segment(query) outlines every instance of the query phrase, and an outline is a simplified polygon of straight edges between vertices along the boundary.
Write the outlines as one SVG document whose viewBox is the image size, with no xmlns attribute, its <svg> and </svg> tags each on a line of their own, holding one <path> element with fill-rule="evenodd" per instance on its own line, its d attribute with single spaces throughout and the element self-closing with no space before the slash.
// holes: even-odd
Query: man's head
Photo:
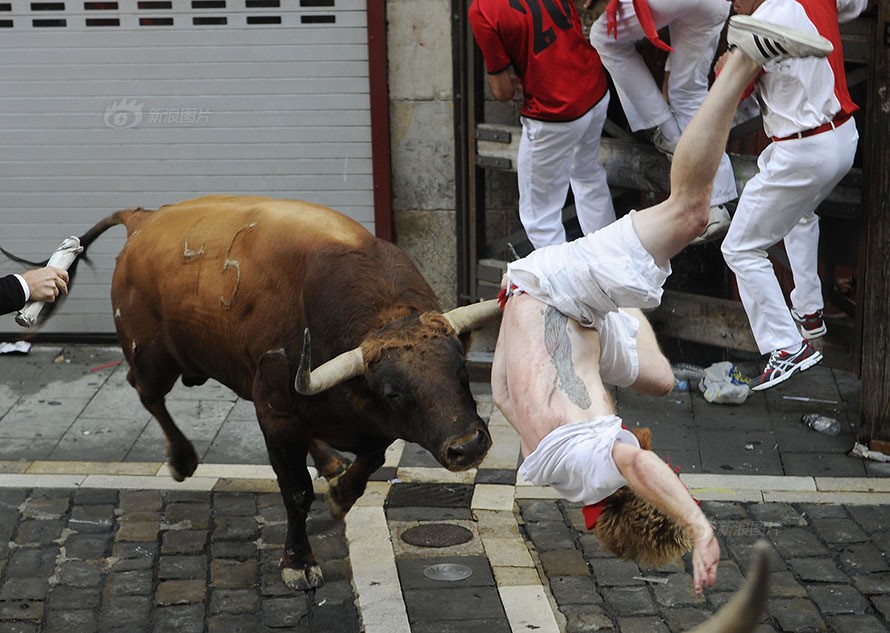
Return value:
<svg viewBox="0 0 890 633">
<path fill-rule="evenodd" d="M 627 487 L 623 487 L 608 498 L 596 524 L 595 533 L 601 544 L 618 558 L 625 560 L 631 560 L 644 567 L 662 567 L 676 560 L 692 549 L 693 543 L 690 533 L 662 512 Z"/>
</svg>

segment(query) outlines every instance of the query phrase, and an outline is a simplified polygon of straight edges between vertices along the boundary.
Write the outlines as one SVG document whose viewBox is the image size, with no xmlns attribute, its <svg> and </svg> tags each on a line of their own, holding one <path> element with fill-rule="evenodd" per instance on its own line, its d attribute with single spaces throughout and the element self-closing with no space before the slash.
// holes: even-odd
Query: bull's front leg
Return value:
<svg viewBox="0 0 890 633">
<path fill-rule="evenodd" d="M 264 435 L 270 462 L 276 474 L 287 515 L 287 531 L 281 563 L 283 580 L 288 587 L 304 591 L 322 586 L 324 581 L 321 569 L 314 557 L 307 533 L 306 522 L 314 494 L 312 481 L 305 463 L 310 441 L 302 429 L 301 421 L 292 414 L 292 375 L 284 350 L 270 350 L 261 356 L 253 385 L 253 399 L 259 422 Z"/>
<path fill-rule="evenodd" d="M 385 463 L 385 450 L 375 451 L 375 452 L 359 454 L 348 468 L 341 474 L 329 480 L 329 492 L 327 498 L 329 507 L 333 516 L 342 519 L 365 491 L 370 476 Z"/>
<path fill-rule="evenodd" d="M 280 563 L 282 579 L 287 586 L 293 589 L 304 591 L 320 587 L 324 584 L 322 571 L 316 560 L 309 542 L 306 525 L 311 504 L 315 498 L 311 477 L 305 464 L 306 446 L 302 446 L 302 452 L 297 446 L 281 441 L 275 448 L 269 447 L 270 461 L 276 473 L 287 516 L 287 530 L 282 558 Z"/>
</svg>

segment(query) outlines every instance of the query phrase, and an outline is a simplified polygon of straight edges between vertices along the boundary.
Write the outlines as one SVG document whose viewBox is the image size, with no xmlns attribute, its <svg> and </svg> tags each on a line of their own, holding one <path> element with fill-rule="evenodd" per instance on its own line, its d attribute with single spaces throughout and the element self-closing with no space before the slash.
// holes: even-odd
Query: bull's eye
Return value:
<svg viewBox="0 0 890 633">
<path fill-rule="evenodd" d="M 403 396 L 402 392 L 396 388 L 391 384 L 385 384 L 383 392 L 384 397 L 393 402 L 397 402 L 402 400 Z"/>
</svg>

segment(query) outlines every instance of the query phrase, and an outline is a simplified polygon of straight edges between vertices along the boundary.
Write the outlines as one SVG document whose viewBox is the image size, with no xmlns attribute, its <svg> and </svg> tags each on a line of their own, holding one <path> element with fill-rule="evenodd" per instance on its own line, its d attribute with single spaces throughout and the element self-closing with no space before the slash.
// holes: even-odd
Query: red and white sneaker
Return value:
<svg viewBox="0 0 890 633">
<path fill-rule="evenodd" d="M 821 309 L 809 314 L 801 314 L 792 308 L 791 313 L 793 318 L 798 325 L 803 336 L 807 339 L 814 339 L 823 336 L 827 333 L 827 328 L 823 319 L 823 312 Z"/>
<path fill-rule="evenodd" d="M 773 351 L 763 372 L 758 378 L 751 381 L 748 385 L 752 391 L 762 391 L 776 386 L 789 379 L 796 373 L 811 368 L 822 360 L 823 356 L 808 340 L 804 339 L 799 350 L 793 353 L 782 350 Z"/>
</svg>

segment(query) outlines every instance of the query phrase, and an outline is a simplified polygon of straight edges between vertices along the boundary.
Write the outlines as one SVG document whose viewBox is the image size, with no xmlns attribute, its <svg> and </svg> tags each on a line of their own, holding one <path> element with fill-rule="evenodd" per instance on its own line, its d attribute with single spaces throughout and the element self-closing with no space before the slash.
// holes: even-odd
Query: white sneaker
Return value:
<svg viewBox="0 0 890 633">
<path fill-rule="evenodd" d="M 725 206 L 721 205 L 710 206 L 709 213 L 709 221 L 704 231 L 690 242 L 691 245 L 700 245 L 720 238 L 724 236 L 728 230 L 731 222 L 731 218 L 729 212 Z"/>
<path fill-rule="evenodd" d="M 671 141 L 665 136 L 660 127 L 656 127 L 652 135 L 652 142 L 656 149 L 664 155 L 670 160 L 672 160 L 678 143 L 678 140 Z"/>
<path fill-rule="evenodd" d="M 826 57 L 834 50 L 831 42 L 817 33 L 784 27 L 745 15 L 730 16 L 727 34 L 727 41 L 730 47 L 738 47 L 753 60 L 762 66 L 770 61 L 789 58 L 814 57 Z"/>
</svg>

